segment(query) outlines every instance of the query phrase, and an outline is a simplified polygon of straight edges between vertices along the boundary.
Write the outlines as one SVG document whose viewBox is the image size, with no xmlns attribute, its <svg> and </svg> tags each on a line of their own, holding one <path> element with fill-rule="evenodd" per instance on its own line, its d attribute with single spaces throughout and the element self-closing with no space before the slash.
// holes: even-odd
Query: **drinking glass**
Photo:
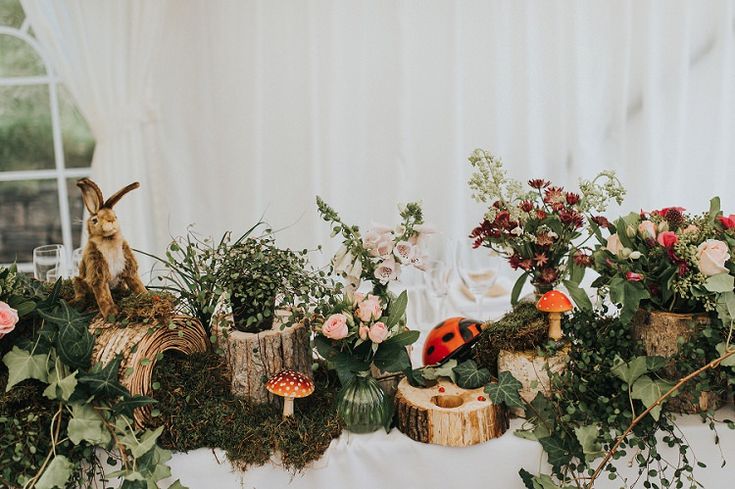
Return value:
<svg viewBox="0 0 735 489">
<path fill-rule="evenodd" d="M 438 321 L 445 319 L 447 298 L 452 275 L 452 268 L 449 263 L 441 260 L 429 260 L 426 265 L 426 269 L 423 276 L 426 287 L 428 291 L 436 300 L 438 305 L 437 308 Z"/>
<path fill-rule="evenodd" d="M 473 248 L 469 242 L 465 245 L 460 244 L 457 248 L 456 253 L 456 266 L 458 274 L 462 282 L 474 297 L 475 302 L 477 306 L 477 321 L 482 319 L 483 304 L 486 294 L 495 284 L 497 280 L 500 263 L 499 257 L 493 252 L 484 247 Z"/>
<path fill-rule="evenodd" d="M 80 247 L 73 250 L 72 255 L 72 266 L 70 276 L 74 277 L 78 276 L 79 272 L 79 268 L 82 260 L 83 252 L 83 248 Z"/>
<path fill-rule="evenodd" d="M 59 244 L 54 244 L 37 247 L 33 251 L 33 255 L 34 277 L 40 281 L 45 281 L 54 280 L 64 275 L 65 267 L 65 250 L 63 245 Z"/>
</svg>

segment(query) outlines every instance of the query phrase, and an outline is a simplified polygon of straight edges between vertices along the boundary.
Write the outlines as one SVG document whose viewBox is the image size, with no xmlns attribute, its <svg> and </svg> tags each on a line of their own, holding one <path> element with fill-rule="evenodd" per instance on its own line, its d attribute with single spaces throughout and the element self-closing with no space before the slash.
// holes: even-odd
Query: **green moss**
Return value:
<svg viewBox="0 0 735 489">
<path fill-rule="evenodd" d="M 333 439 L 339 436 L 343 427 L 336 413 L 337 378 L 320 368 L 315 374 L 316 390 L 311 397 L 295 400 L 295 416 L 286 420 L 282 419 L 280 408 L 269 405 L 256 405 L 235 397 L 229 392 L 230 384 L 221 357 L 213 353 L 195 354 L 187 357 L 173 352 L 167 355 L 154 371 L 153 379 L 158 388 L 153 395 L 159 402 L 155 407 L 160 413 L 153 421 L 158 425 L 164 424 L 166 428 L 159 441 L 163 447 L 181 452 L 203 447 L 218 447 L 224 449 L 234 465 L 242 469 L 267 462 L 275 451 L 279 451 L 283 466 L 291 470 L 300 470 L 321 457 Z"/>
<path fill-rule="evenodd" d="M 484 330 L 473 351 L 474 358 L 479 366 L 488 368 L 492 374 L 497 376 L 497 358 L 500 350 L 518 351 L 533 350 L 545 344 L 548 340 L 547 335 L 548 327 L 544 314 L 538 311 L 533 303 L 527 302 L 521 302 L 510 312 Z"/>
</svg>

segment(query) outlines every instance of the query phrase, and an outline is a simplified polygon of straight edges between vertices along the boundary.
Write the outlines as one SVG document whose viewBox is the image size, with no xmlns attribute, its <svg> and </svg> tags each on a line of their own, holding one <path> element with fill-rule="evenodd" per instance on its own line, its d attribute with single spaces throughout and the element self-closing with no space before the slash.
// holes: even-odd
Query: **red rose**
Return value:
<svg viewBox="0 0 735 489">
<path fill-rule="evenodd" d="M 657 242 L 661 245 L 666 248 L 671 248 L 677 243 L 678 239 L 675 233 L 671 231 L 666 231 L 659 234 L 657 238 Z"/>
<path fill-rule="evenodd" d="M 639 282 L 643 280 L 643 276 L 644 275 L 633 272 L 627 272 L 625 276 L 627 281 L 635 282 Z"/>
<path fill-rule="evenodd" d="M 735 214 L 732 214 L 727 217 L 721 216 L 718 217 L 718 219 L 725 229 L 731 229 L 735 228 Z"/>
</svg>

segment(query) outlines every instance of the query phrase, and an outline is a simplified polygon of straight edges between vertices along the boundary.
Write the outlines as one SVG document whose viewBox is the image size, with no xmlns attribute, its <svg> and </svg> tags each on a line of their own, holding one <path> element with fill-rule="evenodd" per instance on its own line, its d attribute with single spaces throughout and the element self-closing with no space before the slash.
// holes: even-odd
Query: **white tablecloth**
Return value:
<svg viewBox="0 0 735 489">
<path fill-rule="evenodd" d="M 375 489 L 388 488 L 417 489 L 517 489 L 525 488 L 517 473 L 522 467 L 532 473 L 549 472 L 540 444 L 513 436 L 513 431 L 522 421 L 513 419 L 510 430 L 501 437 L 483 444 L 464 448 L 451 448 L 415 442 L 394 428 L 389 435 L 383 431 L 362 435 L 345 432 L 332 443 L 322 458 L 302 473 L 294 475 L 279 466 L 277 461 L 243 472 L 233 469 L 222 450 L 199 449 L 188 453 L 176 453 L 170 463 L 173 475 L 171 481 L 178 479 L 192 489 L 223 489 L 322 488 Z M 730 459 L 723 469 L 720 448 L 725 455 L 735 453 L 735 433 L 724 425 L 718 426 L 721 448 L 714 444 L 714 433 L 696 416 L 682 416 L 679 424 L 692 449 L 691 459 L 707 463 L 708 469 L 695 468 L 695 476 L 706 489 L 735 488 L 735 461 Z M 411 288 L 410 292 L 409 323 L 423 331 L 430 329 L 436 318 L 432 317 L 431 300 L 421 288 Z M 509 307 L 508 300 L 491 300 L 482 319 L 498 317 Z M 450 294 L 449 313 L 469 310 L 456 295 Z M 598 489 L 622 487 L 622 483 L 608 480 L 604 473 L 596 485 Z M 632 480 L 636 477 L 635 467 L 628 467 L 627 460 L 618 464 L 619 470 Z M 735 419 L 735 412 L 729 407 L 718 411 L 718 417 Z M 419 366 L 423 334 L 414 351 L 414 363 Z M 678 454 L 660 445 L 663 456 L 675 460 Z"/>
</svg>

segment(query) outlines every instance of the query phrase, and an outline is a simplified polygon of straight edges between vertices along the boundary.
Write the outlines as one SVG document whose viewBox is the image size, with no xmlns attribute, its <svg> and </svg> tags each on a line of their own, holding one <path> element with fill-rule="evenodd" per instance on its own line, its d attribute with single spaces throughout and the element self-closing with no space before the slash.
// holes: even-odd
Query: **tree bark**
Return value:
<svg viewBox="0 0 735 489">
<path fill-rule="evenodd" d="M 501 436 L 509 427 L 507 411 L 503 406 L 493 404 L 481 388 L 470 390 L 462 389 L 447 381 L 440 381 L 432 388 L 417 388 L 410 385 L 404 378 L 400 383 L 396 395 L 397 421 L 399 430 L 411 438 L 419 442 L 458 447 L 473 445 Z M 439 392 L 442 387 L 445 392 Z"/>
</svg>

